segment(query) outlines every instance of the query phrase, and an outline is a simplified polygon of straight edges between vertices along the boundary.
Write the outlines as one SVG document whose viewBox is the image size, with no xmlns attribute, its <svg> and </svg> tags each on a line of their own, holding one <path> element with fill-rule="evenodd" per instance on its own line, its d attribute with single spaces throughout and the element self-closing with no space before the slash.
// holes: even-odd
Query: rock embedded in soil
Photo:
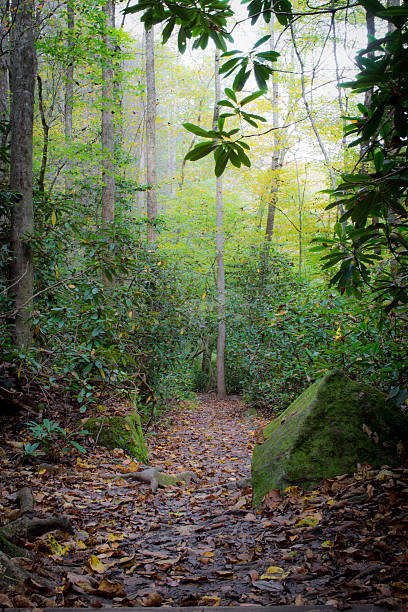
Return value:
<svg viewBox="0 0 408 612">
<path fill-rule="evenodd" d="M 374 467 L 395 466 L 401 463 L 399 454 L 402 447 L 408 448 L 408 426 L 403 414 L 399 409 L 388 402 L 384 393 L 370 386 L 350 380 L 340 369 L 329 372 L 303 392 L 288 408 L 285 412 L 270 423 L 262 430 L 263 436 L 255 446 L 252 461 L 253 503 L 258 506 L 267 492 L 274 489 L 283 490 L 287 487 L 297 485 L 307 489 L 312 488 L 323 479 L 355 471 L 358 464 L 367 463 Z"/>
<path fill-rule="evenodd" d="M 106 417 L 91 417 L 85 423 L 85 427 L 98 445 L 109 449 L 120 448 L 143 463 L 148 463 L 148 455 L 143 433 L 139 413 L 133 412 L 124 417 L 120 416 Z"/>
</svg>

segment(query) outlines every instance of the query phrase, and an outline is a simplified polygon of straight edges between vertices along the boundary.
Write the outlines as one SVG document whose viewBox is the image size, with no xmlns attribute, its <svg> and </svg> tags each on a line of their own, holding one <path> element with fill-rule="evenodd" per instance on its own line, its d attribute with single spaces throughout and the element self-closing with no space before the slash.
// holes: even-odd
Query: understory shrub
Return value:
<svg viewBox="0 0 408 612">
<path fill-rule="evenodd" d="M 268 263 L 263 268 L 250 260 L 237 265 L 230 278 L 230 298 L 228 304 L 228 331 L 226 361 L 227 383 L 229 391 L 242 392 L 247 403 L 251 406 L 269 411 L 282 410 L 309 384 L 333 368 L 342 368 L 353 378 L 369 383 L 381 388 L 402 404 L 407 396 L 408 359 L 407 322 L 390 315 L 384 319 L 367 297 L 359 300 L 341 295 L 324 287 L 296 281 L 288 261 L 271 250 Z"/>
<path fill-rule="evenodd" d="M 15 364 L 16 372 L 24 372 L 45 388 L 62 387 L 81 405 L 83 413 L 89 404 L 97 402 L 100 395 L 110 389 L 128 393 L 136 392 L 140 401 L 151 411 L 156 404 L 164 405 L 175 396 L 182 396 L 191 386 L 191 366 L 186 365 L 185 357 L 194 345 L 195 327 L 190 325 L 191 317 L 190 288 L 181 282 L 179 269 L 146 242 L 146 220 L 125 207 L 116 211 L 115 222 L 112 227 L 102 227 L 93 220 L 93 216 L 84 216 L 83 205 L 56 195 L 52 201 L 36 201 L 36 231 L 32 238 L 35 249 L 35 297 L 32 309 L 33 346 L 27 349 L 16 349 L 12 346 L 10 330 L 4 323 L 1 327 L 1 359 Z M 2 279 L 7 277 L 7 261 L 2 269 Z"/>
</svg>

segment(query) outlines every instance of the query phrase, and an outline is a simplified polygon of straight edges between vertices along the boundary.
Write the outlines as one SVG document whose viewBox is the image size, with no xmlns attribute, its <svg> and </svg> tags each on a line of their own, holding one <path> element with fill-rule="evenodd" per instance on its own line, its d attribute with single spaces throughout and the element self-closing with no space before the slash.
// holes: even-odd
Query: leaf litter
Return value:
<svg viewBox="0 0 408 612">
<path fill-rule="evenodd" d="M 54 532 L 32 541 L 17 541 L 31 551 L 32 557 L 20 561 L 33 577 L 0 595 L 0 604 L 5 607 L 90 607 L 169 606 L 316 605 L 329 604 L 341 610 L 353 604 L 376 604 L 388 609 L 403 609 L 408 603 L 408 553 L 406 548 L 408 491 L 408 468 L 374 470 L 364 465 L 358 473 L 324 481 L 315 491 L 306 492 L 292 486 L 283 495 L 273 490 L 266 495 L 261 510 L 252 508 L 251 487 L 235 488 L 234 483 L 249 476 L 252 448 L 266 422 L 260 416 L 245 416 L 243 405 L 237 397 L 218 402 L 211 394 L 202 394 L 197 403 L 178 406 L 168 413 L 168 419 L 148 439 L 151 463 L 170 474 L 188 470 L 197 474 L 199 483 L 161 489 L 154 495 L 146 484 L 125 481 L 117 476 L 140 469 L 138 463 L 119 450 L 111 451 L 90 447 L 85 458 L 78 458 L 67 470 L 59 469 L 50 474 L 33 466 L 16 467 L 7 455 L 2 457 L 3 468 L 0 479 L 1 509 L 5 523 L 14 515 L 13 494 L 23 486 L 30 486 L 36 499 L 35 514 L 40 518 L 61 512 L 74 523 L 75 533 Z M 35 575 L 46 578 L 48 586 L 36 582 Z"/>
</svg>

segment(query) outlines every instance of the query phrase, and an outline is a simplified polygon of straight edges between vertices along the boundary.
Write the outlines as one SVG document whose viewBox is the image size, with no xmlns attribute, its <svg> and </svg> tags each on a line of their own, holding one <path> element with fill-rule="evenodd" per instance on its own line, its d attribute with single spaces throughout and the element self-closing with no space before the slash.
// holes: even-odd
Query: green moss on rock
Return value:
<svg viewBox="0 0 408 612">
<path fill-rule="evenodd" d="M 304 488 L 311 488 L 323 479 L 355 471 L 357 463 L 368 463 L 375 467 L 399 465 L 397 445 L 401 440 L 406 448 L 408 444 L 408 431 L 406 422 L 400 410 L 387 403 L 385 394 L 372 387 L 352 381 L 340 370 L 330 372 L 312 385 L 290 405 L 286 411 L 263 429 L 265 441 L 255 446 L 252 461 L 252 477 L 254 505 L 259 505 L 266 493 L 272 489 L 282 490 L 291 485 L 298 485 Z"/>
<path fill-rule="evenodd" d="M 98 445 L 103 446 L 109 449 L 119 448 L 123 449 L 126 453 L 136 458 L 143 463 L 148 463 L 148 455 L 143 433 L 139 414 L 135 412 L 124 417 L 120 416 L 108 417 L 92 417 L 86 421 L 85 427 L 93 438 L 97 441 Z"/>
</svg>

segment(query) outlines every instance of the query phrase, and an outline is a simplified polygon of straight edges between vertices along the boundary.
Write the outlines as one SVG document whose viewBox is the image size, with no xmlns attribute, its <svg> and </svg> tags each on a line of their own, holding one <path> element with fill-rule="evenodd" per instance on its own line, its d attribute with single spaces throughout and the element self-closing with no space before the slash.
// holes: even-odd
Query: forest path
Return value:
<svg viewBox="0 0 408 612">
<path fill-rule="evenodd" d="M 257 429 L 266 423 L 259 416 L 246 416 L 243 404 L 235 397 L 219 402 L 211 395 L 201 395 L 194 401 L 171 409 L 163 417 L 161 425 L 148 439 L 152 464 L 168 473 L 194 471 L 201 481 L 190 486 L 160 488 L 154 495 L 149 486 L 117 477 L 140 467 L 122 452 L 92 447 L 69 471 L 62 466 L 53 474 L 28 466 L 17 469 L 8 458 L 0 475 L 0 498 L 11 505 L 5 520 L 16 512 L 11 506 L 16 491 L 28 484 L 34 493 L 36 517 L 63 514 L 73 523 L 74 533 L 46 534 L 30 545 L 36 553 L 33 559 L 24 561 L 24 566 L 31 574 L 46 577 L 55 587 L 44 596 L 44 588 L 34 580 L 27 580 L 12 597 L 15 607 L 54 607 L 213 606 L 330 604 L 341 610 L 349 603 L 384 604 L 388 608 L 401 609 L 405 594 L 406 552 L 402 549 L 408 470 L 374 471 L 363 476 L 341 476 L 309 494 L 294 488 L 283 497 L 271 491 L 261 512 L 251 507 L 251 489 L 227 489 L 228 483 L 249 475 L 252 450 Z"/>
<path fill-rule="evenodd" d="M 153 464 L 162 466 L 165 471 L 175 472 L 189 470 L 196 472 L 200 481 L 200 486 L 219 485 L 250 476 L 250 467 L 255 431 L 260 427 L 265 425 L 266 421 L 258 416 L 248 415 L 244 405 L 236 395 L 223 400 L 217 400 L 213 394 L 199 394 L 195 403 L 185 405 L 183 409 L 177 408 L 172 414 L 169 420 L 165 419 L 158 431 L 149 442 L 149 449 Z"/>
<path fill-rule="evenodd" d="M 154 496 L 145 485 L 136 485 L 137 489 L 144 492 L 143 527 L 139 526 L 135 556 L 143 567 L 138 567 L 132 576 L 117 576 L 128 595 L 145 598 L 159 592 L 165 605 L 237 605 L 245 601 L 263 603 L 279 600 L 248 593 L 251 579 L 248 575 L 248 566 L 262 552 L 255 539 L 261 535 L 262 529 L 251 509 L 251 489 L 226 488 L 221 486 L 250 476 L 250 465 L 255 432 L 267 422 L 258 416 L 246 415 L 243 403 L 235 395 L 222 401 L 216 400 L 213 394 L 200 394 L 195 401 L 173 410 L 148 441 L 151 464 L 173 474 L 188 470 L 197 474 L 199 482 L 188 487 L 160 489 Z M 240 572 L 232 571 L 238 563 Z"/>
</svg>

